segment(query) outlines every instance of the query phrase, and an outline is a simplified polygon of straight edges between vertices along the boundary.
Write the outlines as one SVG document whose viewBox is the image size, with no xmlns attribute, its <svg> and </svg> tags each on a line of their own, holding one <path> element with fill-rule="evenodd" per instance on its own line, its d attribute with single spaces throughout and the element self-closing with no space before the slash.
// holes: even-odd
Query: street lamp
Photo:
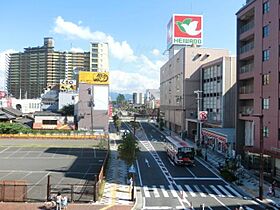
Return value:
<svg viewBox="0 0 280 210">
<path fill-rule="evenodd" d="M 200 105 L 200 101 L 202 98 L 201 99 L 200 94 L 204 91 L 198 90 L 194 91 L 195 94 L 197 94 L 197 99 L 196 97 L 197 101 L 197 143 L 200 147 L 201 141 L 200 143 L 201 137 L 201 123 L 199 119 Z"/>
</svg>

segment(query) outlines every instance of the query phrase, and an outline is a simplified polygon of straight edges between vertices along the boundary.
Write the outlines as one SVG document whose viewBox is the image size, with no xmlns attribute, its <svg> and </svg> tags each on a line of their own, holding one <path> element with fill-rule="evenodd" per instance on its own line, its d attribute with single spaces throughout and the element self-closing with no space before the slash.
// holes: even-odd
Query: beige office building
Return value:
<svg viewBox="0 0 280 210">
<path fill-rule="evenodd" d="M 160 70 L 160 100 L 161 104 L 160 108 L 164 115 L 165 126 L 170 129 L 178 133 L 185 131 L 187 132 L 188 137 L 192 137 L 196 134 L 197 112 L 197 103 L 195 91 L 201 89 L 200 83 L 201 73 L 201 66 L 225 56 L 229 56 L 228 50 L 222 49 L 211 49 L 195 47 L 182 47 L 179 50 L 177 45 L 175 50 L 171 48 L 169 52 L 175 54 L 173 57 L 171 54 L 169 59 Z"/>
</svg>

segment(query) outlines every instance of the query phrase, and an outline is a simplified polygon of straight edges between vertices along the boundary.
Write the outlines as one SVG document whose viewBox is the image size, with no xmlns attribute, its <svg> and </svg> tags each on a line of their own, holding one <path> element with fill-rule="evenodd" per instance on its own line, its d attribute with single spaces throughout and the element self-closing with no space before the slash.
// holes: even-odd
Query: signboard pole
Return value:
<svg viewBox="0 0 280 210">
<path fill-rule="evenodd" d="M 201 143 L 201 122 L 199 118 L 200 106 L 200 99 L 201 101 L 200 93 L 202 93 L 202 91 L 198 90 L 194 91 L 195 94 L 197 94 L 197 99 L 196 97 L 197 101 L 197 143 L 196 141 L 197 145 L 198 146 L 200 147 Z"/>
</svg>

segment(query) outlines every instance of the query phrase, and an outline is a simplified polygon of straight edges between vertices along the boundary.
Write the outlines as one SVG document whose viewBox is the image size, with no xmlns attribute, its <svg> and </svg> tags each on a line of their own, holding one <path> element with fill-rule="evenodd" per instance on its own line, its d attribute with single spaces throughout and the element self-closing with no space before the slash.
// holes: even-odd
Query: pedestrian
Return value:
<svg viewBox="0 0 280 210">
<path fill-rule="evenodd" d="M 67 196 L 63 196 L 61 201 L 61 205 L 63 209 L 67 209 L 68 201 L 68 200 Z"/>
<path fill-rule="evenodd" d="M 273 194 L 272 190 L 272 186 L 270 186 L 268 190 L 268 191 L 267 195 L 270 196 L 274 195 Z"/>
<path fill-rule="evenodd" d="M 61 205 L 62 197 L 60 192 L 58 192 L 56 198 L 56 210 L 61 210 Z"/>
<path fill-rule="evenodd" d="M 275 179 L 272 183 L 271 187 L 272 189 L 272 196 L 276 197 L 275 196 L 275 190 L 276 186 L 276 182 Z"/>
</svg>

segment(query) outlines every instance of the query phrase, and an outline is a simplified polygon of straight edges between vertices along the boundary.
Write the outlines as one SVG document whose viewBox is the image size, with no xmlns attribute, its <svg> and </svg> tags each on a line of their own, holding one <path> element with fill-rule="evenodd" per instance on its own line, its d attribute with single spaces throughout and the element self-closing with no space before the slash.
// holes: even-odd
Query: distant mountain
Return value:
<svg viewBox="0 0 280 210">
<path fill-rule="evenodd" d="M 110 96 L 112 101 L 116 101 L 116 99 L 120 93 L 121 94 L 123 93 L 111 92 L 110 92 Z M 132 100 L 132 94 L 123 94 L 126 100 Z"/>
</svg>

